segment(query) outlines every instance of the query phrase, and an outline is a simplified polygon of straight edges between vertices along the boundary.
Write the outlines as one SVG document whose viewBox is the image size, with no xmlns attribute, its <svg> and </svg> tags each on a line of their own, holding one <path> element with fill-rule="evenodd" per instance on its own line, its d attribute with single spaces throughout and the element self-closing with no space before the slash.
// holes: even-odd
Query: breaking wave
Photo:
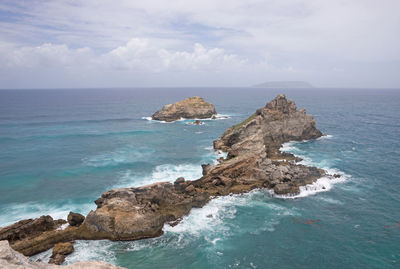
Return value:
<svg viewBox="0 0 400 269">
<path fill-rule="evenodd" d="M 270 191 L 273 196 L 281 198 L 287 198 L 291 199 L 295 198 L 304 197 L 311 195 L 314 195 L 320 192 L 325 192 L 331 190 L 335 184 L 344 182 L 348 180 L 351 176 L 336 168 L 332 167 L 332 161 L 328 159 L 315 160 L 305 155 L 307 153 L 295 146 L 301 143 L 308 142 L 306 141 L 302 141 L 300 142 L 288 142 L 283 144 L 280 150 L 284 152 L 289 152 L 302 159 L 299 163 L 307 166 L 314 166 L 323 169 L 327 172 L 327 176 L 319 178 L 316 182 L 300 187 L 300 193 L 296 195 L 278 195 L 274 194 L 272 190 Z M 329 139 L 334 137 L 331 135 L 324 135 L 316 140 Z M 335 177 L 332 175 L 338 175 L 341 177 Z"/>
</svg>

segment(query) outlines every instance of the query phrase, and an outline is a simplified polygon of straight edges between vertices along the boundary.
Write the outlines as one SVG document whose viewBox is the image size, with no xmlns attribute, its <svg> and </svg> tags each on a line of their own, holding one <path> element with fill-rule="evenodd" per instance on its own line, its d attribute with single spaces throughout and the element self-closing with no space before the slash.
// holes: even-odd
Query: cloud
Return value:
<svg viewBox="0 0 400 269">
<path fill-rule="evenodd" d="M 204 72 L 210 73 L 208 81 L 217 85 L 233 83 L 254 84 L 265 80 L 288 79 L 309 80 L 317 84 L 331 86 L 351 84 L 366 85 L 372 83 L 386 85 L 400 85 L 398 76 L 382 76 L 381 73 L 393 74 L 392 67 L 399 69 L 400 19 L 398 15 L 400 0 L 355 0 L 351 1 L 299 0 L 232 0 L 228 2 L 221 0 L 206 0 L 202 1 L 178 0 L 166 2 L 162 0 L 132 1 L 91 0 L 79 1 L 60 0 L 56 1 L 33 0 L 28 2 L 4 0 L 0 4 L 0 56 L 3 60 L 0 69 L 33 66 L 51 66 L 59 68 L 61 72 L 66 69 L 87 70 L 100 69 L 127 75 L 125 82 L 135 72 L 151 74 L 173 72 Z M 352 66 L 352 75 L 330 77 L 333 69 L 351 70 L 345 66 Z M 3 73 L 1 77 L 11 86 L 11 73 Z M 229 77 L 228 72 L 237 72 L 246 78 Z M 215 73 L 225 74 L 217 78 L 213 77 Z M 154 82 L 153 76 L 148 83 Z M 227 80 L 221 81 L 224 76 Z"/>
<path fill-rule="evenodd" d="M 1 59 L 0 68 L 4 69 L 21 67 L 28 68 L 52 67 L 61 68 L 95 68 L 154 72 L 192 70 L 214 70 L 229 69 L 233 67 L 239 67 L 246 61 L 241 59 L 237 55 L 227 53 L 224 49 L 218 48 L 211 48 L 209 49 L 198 43 L 194 43 L 192 51 L 184 51 L 171 50 L 161 47 L 156 41 L 147 39 L 137 38 L 133 38 L 124 45 L 116 48 L 104 54 L 95 54 L 93 50 L 87 47 L 72 49 L 65 44 L 61 45 L 56 45 L 48 43 L 35 47 L 16 47 L 15 45 L 4 43 L 0 45 L 0 53 Z"/>
</svg>

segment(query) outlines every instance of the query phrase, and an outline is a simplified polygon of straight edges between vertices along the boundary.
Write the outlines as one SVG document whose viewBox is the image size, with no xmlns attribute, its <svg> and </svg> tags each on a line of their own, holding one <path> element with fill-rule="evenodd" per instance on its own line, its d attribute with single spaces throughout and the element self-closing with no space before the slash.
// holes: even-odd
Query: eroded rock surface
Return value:
<svg viewBox="0 0 400 269">
<path fill-rule="evenodd" d="M 205 101 L 202 97 L 190 97 L 178 102 L 171 104 L 165 105 L 163 108 L 152 115 L 152 120 L 157 120 L 169 122 L 181 119 L 182 118 L 193 119 L 197 118 L 199 119 L 210 118 L 217 114 L 214 105 Z"/>
</svg>

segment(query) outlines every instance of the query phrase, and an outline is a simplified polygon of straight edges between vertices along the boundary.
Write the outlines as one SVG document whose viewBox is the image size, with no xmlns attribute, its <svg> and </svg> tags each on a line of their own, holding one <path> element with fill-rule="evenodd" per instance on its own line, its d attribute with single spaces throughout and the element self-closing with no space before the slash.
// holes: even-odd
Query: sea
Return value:
<svg viewBox="0 0 400 269">
<path fill-rule="evenodd" d="M 164 225 L 164 235 L 157 238 L 128 242 L 96 241 L 75 241 L 75 252 L 66 258 L 65 264 L 89 260 L 101 260 L 128 268 L 380 268 L 400 268 L 400 89 L 334 89 L 324 88 L 302 89 L 225 88 L 108 88 L 104 89 L 64 89 L 0 90 L 0 226 L 6 226 L 22 219 L 50 215 L 54 218 L 65 218 L 70 211 L 86 214 L 97 207 L 94 202 L 103 192 L 115 188 L 143 185 L 161 181 L 173 182 L 179 176 L 191 181 L 202 176 L 201 164 L 214 163 L 222 154 L 213 150 L 213 142 L 229 127 L 245 119 L 280 93 L 295 101 L 298 108 L 305 107 L 308 113 L 312 114 L 324 136 L 316 140 L 285 143 L 281 149 L 303 158 L 303 164 L 316 166 L 341 175 L 340 179 L 321 178 L 317 183 L 303 188 L 298 196 L 275 197 L 269 190 L 258 189 L 245 194 L 218 197 L 199 209 L 194 209 L 175 227 Z M 218 118 L 204 120 L 205 125 L 188 125 L 192 120 L 183 119 L 172 123 L 152 121 L 150 116 L 164 105 L 192 96 L 201 96 L 216 106 Z M 50 250 L 30 258 L 47 260 L 51 254 Z"/>
</svg>

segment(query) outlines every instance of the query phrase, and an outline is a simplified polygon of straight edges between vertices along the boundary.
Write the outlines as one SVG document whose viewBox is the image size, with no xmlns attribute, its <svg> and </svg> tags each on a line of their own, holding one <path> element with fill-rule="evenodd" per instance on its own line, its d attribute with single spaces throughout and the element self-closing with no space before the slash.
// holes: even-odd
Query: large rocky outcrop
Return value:
<svg viewBox="0 0 400 269">
<path fill-rule="evenodd" d="M 280 195 L 291 195 L 299 193 L 300 187 L 314 182 L 322 176 L 328 176 L 322 169 L 296 164 L 297 158 L 290 154 L 279 152 L 282 143 L 294 140 L 299 141 L 321 137 L 322 133 L 316 128 L 314 119 L 311 115 L 307 115 L 304 109 L 297 110 L 295 103 L 282 95 L 278 96 L 250 117 L 241 123 L 226 130 L 224 134 L 214 142 L 214 149 L 228 152 L 228 158 L 215 165 L 203 165 L 203 176 L 199 179 L 192 181 L 187 181 L 183 178 L 178 178 L 174 183 L 162 182 L 135 188 L 124 188 L 107 191 L 96 201 L 97 209 L 90 212 L 80 226 L 70 226 L 63 230 L 59 230 L 57 224 L 47 228 L 32 230 L 32 236 L 24 235 L 18 223 L 0 230 L 0 238 L 8 239 L 14 249 L 26 255 L 32 255 L 50 248 L 60 242 L 68 242 L 78 239 L 134 240 L 159 236 L 163 234 L 162 227 L 167 222 L 176 225 L 182 217 L 190 212 L 191 208 L 204 206 L 212 197 L 237 193 L 243 193 L 258 188 L 268 188 Z M 16 236 L 12 238 L 14 228 Z"/>
<path fill-rule="evenodd" d="M 41 262 L 35 262 L 31 261 L 23 255 L 15 251 L 10 247 L 8 242 L 4 240 L 5 241 L 0 241 L 0 268 L 9 269 L 71 269 L 121 269 L 123 268 L 103 262 L 97 261 L 78 262 L 67 266 L 63 266 L 48 264 Z"/>
<path fill-rule="evenodd" d="M 320 137 L 322 133 L 316 128 L 314 119 L 311 115 L 307 115 L 304 109 L 297 110 L 294 102 L 286 99 L 285 95 L 279 95 L 245 121 L 228 129 L 214 144 L 215 149 L 229 152 L 228 159 L 215 166 L 203 165 L 203 177 L 194 181 L 185 181 L 180 177 L 174 184 L 168 183 L 158 183 L 138 188 L 126 188 L 114 190 L 104 193 L 101 198 L 96 201 L 98 208 L 94 211 L 90 212 L 83 224 L 86 230 L 87 235 L 115 240 L 131 240 L 162 235 L 162 227 L 165 222 L 174 222 L 189 212 L 192 207 L 202 207 L 212 196 L 226 195 L 230 193 L 241 193 L 263 187 L 273 189 L 276 194 L 297 194 L 301 186 L 312 183 L 325 174 L 323 170 L 313 167 L 295 164 L 296 158 L 290 154 L 281 153 L 279 149 L 284 142 L 295 140 L 302 140 Z"/>
<path fill-rule="evenodd" d="M 258 153 L 266 153 L 268 158 L 272 158 L 279 153 L 279 149 L 283 143 L 291 141 L 298 141 L 314 139 L 323 135 L 316 127 L 316 123 L 312 116 L 307 114 L 304 108 L 297 110 L 296 105 L 292 100 L 287 100 L 285 95 L 281 94 L 264 107 L 259 109 L 250 117 L 241 123 L 227 129 L 221 137 L 214 142 L 215 149 L 219 149 L 229 153 L 233 157 L 247 152 Z"/>
<path fill-rule="evenodd" d="M 205 101 L 202 97 L 190 97 L 178 102 L 171 104 L 165 105 L 163 108 L 152 115 L 152 120 L 157 120 L 169 122 L 181 119 L 182 118 L 193 119 L 197 118 L 198 119 L 210 118 L 217 114 L 214 105 Z"/>
</svg>

